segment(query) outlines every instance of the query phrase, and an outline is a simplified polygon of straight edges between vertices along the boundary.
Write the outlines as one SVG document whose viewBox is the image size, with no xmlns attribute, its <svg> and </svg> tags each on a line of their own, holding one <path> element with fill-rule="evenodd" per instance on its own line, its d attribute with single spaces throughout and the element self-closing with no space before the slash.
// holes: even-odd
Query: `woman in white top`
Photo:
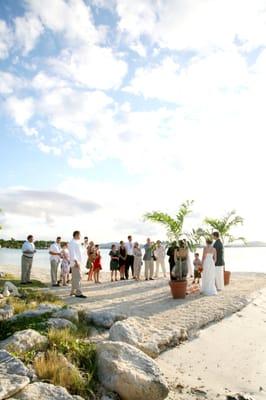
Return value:
<svg viewBox="0 0 266 400">
<path fill-rule="evenodd" d="M 157 278 L 159 274 L 160 265 L 164 276 L 165 277 L 166 277 L 165 260 L 165 249 L 160 240 L 159 239 L 156 243 L 156 247 L 154 251 L 154 255 L 156 259 L 156 269 L 155 278 Z"/>
<path fill-rule="evenodd" d="M 207 238 L 206 242 L 206 246 L 204 247 L 203 254 L 202 263 L 203 267 L 202 282 L 202 286 L 201 290 L 203 294 L 210 296 L 213 295 L 217 295 L 217 292 L 215 284 L 215 265 L 217 254 L 216 255 L 216 250 L 212 245 L 212 240 Z"/>
</svg>

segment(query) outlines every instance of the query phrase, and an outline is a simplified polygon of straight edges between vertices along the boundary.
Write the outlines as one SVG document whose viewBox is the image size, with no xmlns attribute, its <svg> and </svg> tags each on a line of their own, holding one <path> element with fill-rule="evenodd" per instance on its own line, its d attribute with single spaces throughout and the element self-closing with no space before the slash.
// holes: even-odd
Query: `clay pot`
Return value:
<svg viewBox="0 0 266 400">
<path fill-rule="evenodd" d="M 181 281 L 169 281 L 169 284 L 173 298 L 176 299 L 182 299 L 186 297 L 187 285 L 187 280 L 183 280 Z"/>
<path fill-rule="evenodd" d="M 224 271 L 224 285 L 229 285 L 230 281 L 231 272 L 229 271 Z"/>
</svg>

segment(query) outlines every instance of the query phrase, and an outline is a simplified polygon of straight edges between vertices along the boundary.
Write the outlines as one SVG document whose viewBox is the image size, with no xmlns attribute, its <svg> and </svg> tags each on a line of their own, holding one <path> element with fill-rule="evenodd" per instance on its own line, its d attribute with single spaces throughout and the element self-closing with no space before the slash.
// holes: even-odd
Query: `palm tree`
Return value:
<svg viewBox="0 0 266 400">
<path fill-rule="evenodd" d="M 235 210 L 231 210 L 233 211 L 228 212 L 225 216 L 220 219 L 210 218 L 205 218 L 204 222 L 207 226 L 207 227 L 212 229 L 213 231 L 217 231 L 220 233 L 220 237 L 223 243 L 224 242 L 231 243 L 235 241 L 241 241 L 245 242 L 245 238 L 243 237 L 235 237 L 230 233 L 232 228 L 241 225 L 243 225 L 244 221 L 244 220 L 241 216 L 237 215 Z M 208 230 L 204 232 L 209 234 L 209 230 Z"/>
<path fill-rule="evenodd" d="M 183 228 L 185 219 L 188 215 L 192 213 L 192 206 L 194 202 L 187 200 L 181 204 L 177 213 L 174 218 L 166 213 L 158 211 L 151 212 L 144 215 L 144 219 L 157 223 L 159 223 L 165 227 L 167 231 L 168 238 L 172 241 L 177 240 L 182 236 L 188 237 L 188 244 L 190 247 L 192 235 L 183 232 Z"/>
</svg>

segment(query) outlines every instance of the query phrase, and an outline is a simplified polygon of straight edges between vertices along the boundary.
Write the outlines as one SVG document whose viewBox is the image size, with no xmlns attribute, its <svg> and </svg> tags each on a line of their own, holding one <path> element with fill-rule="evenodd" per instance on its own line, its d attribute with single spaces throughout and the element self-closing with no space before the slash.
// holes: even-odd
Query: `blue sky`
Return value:
<svg viewBox="0 0 266 400">
<path fill-rule="evenodd" d="M 59 234 L 68 238 L 74 227 L 98 241 L 118 239 L 131 232 L 141 241 L 148 235 L 164 236 L 164 232 L 155 226 L 143 222 L 142 215 L 149 210 L 160 209 L 173 213 L 181 202 L 187 199 L 195 199 L 195 212 L 187 226 L 199 226 L 205 216 L 219 216 L 234 208 L 245 218 L 244 234 L 250 239 L 266 240 L 262 223 L 266 198 L 261 183 L 264 179 L 265 161 L 265 123 L 264 110 L 266 86 L 266 6 L 263 0 L 247 1 L 163 0 L 45 0 L 8 0 L 0 3 L 0 128 L 1 136 L 0 157 L 1 171 L 0 196 L 1 220 L 4 227 L 3 236 L 24 237 L 30 232 L 41 237 L 50 238 Z M 257 207 L 249 208 L 254 195 Z M 83 202 L 87 202 L 87 212 Z"/>
</svg>

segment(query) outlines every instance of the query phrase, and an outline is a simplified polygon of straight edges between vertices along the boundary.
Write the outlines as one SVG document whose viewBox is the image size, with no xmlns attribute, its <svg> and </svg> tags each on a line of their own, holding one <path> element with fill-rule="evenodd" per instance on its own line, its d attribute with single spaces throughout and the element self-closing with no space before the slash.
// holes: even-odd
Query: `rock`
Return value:
<svg viewBox="0 0 266 400">
<path fill-rule="evenodd" d="M 28 351 L 34 349 L 44 349 L 48 343 L 48 339 L 36 331 L 32 329 L 27 329 L 25 330 L 19 331 L 14 334 L 6 339 L 0 342 L 0 349 L 4 349 L 9 350 L 13 352 L 21 352 Z"/>
<path fill-rule="evenodd" d="M 98 375 L 100 381 L 104 387 L 108 390 L 118 393 L 123 400 L 162 400 L 167 397 L 169 390 L 166 382 L 157 364 L 152 359 L 142 352 L 131 345 L 121 342 L 115 342 L 108 341 L 100 343 L 96 346 Z"/>
<path fill-rule="evenodd" d="M 0 299 L 3 299 L 4 297 L 2 293 L 0 293 Z"/>
<path fill-rule="evenodd" d="M 72 322 L 78 323 L 79 321 L 79 315 L 77 310 L 70 308 L 61 308 L 53 314 L 53 317 L 58 318 L 62 318 L 68 320 Z"/>
<path fill-rule="evenodd" d="M 0 310 L 0 321 L 6 320 L 11 318 L 13 317 L 13 313 L 14 311 L 12 306 L 7 304 L 6 304 L 3 309 L 2 307 Z"/>
<path fill-rule="evenodd" d="M 9 398 L 26 387 L 29 383 L 29 379 L 28 377 L 14 374 L 9 374 L 1 373 L 0 371 L 0 400 Z"/>
<path fill-rule="evenodd" d="M 70 321 L 66 319 L 60 318 L 49 318 L 47 322 L 47 324 L 49 328 L 58 329 L 62 329 L 69 328 L 75 330 L 77 329 L 76 325 L 75 325 Z"/>
<path fill-rule="evenodd" d="M 52 314 L 58 311 L 61 307 L 56 305 L 50 304 L 42 304 L 36 309 L 24 311 L 23 313 L 18 314 L 13 317 L 13 319 L 22 318 L 22 317 L 31 318 L 38 317 L 48 313 Z"/>
<path fill-rule="evenodd" d="M 30 370 L 24 365 L 22 361 L 15 357 L 5 350 L 0 350 L 0 374 L 12 375 L 13 374 L 15 375 L 26 376 L 30 378 L 32 377 L 32 374 Z"/>
<path fill-rule="evenodd" d="M 12 282 L 8 281 L 6 281 L 4 285 L 4 291 L 6 287 L 9 290 L 10 294 L 14 295 L 12 296 L 20 297 L 20 294 L 17 288 Z"/>
<path fill-rule="evenodd" d="M 251 395 L 247 394 L 237 393 L 239 394 L 232 395 L 228 395 L 226 396 L 226 400 L 256 400 Z"/>
<path fill-rule="evenodd" d="M 147 321 L 140 318 L 129 318 L 126 320 L 117 322 L 110 328 L 109 339 L 113 341 L 121 341 L 133 345 L 141 350 L 154 359 L 163 351 L 170 347 L 176 346 L 183 338 L 182 330 L 174 330 L 161 327 L 158 329 L 147 323 Z"/>
<path fill-rule="evenodd" d="M 5 286 L 3 292 L 3 296 L 5 297 L 9 297 L 10 296 L 10 292 L 8 288 L 8 287 Z"/>
<path fill-rule="evenodd" d="M 65 388 L 59 386 L 55 386 L 51 384 L 39 382 L 32 383 L 34 384 L 29 384 L 25 389 L 13 396 L 13 399 L 20 400 L 74 400 L 75 397 L 69 394 Z"/>
<path fill-rule="evenodd" d="M 97 311 L 88 311 L 83 313 L 83 317 L 84 319 L 87 323 L 91 323 L 97 326 L 109 329 L 116 321 L 120 321 L 125 319 L 128 318 L 124 315 L 120 313 L 118 313 L 114 311 L 99 311 L 95 310 Z"/>
</svg>

